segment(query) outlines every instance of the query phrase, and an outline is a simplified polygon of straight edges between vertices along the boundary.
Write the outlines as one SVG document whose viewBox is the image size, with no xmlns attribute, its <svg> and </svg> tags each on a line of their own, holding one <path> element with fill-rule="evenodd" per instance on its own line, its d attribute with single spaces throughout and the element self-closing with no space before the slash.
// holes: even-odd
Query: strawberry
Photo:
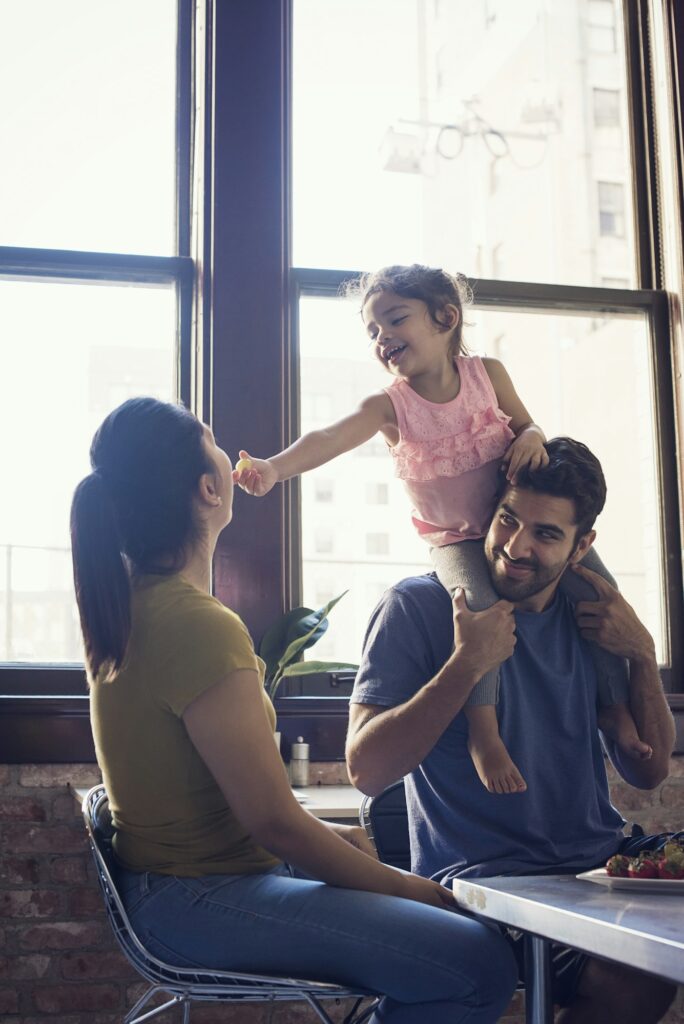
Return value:
<svg viewBox="0 0 684 1024">
<path fill-rule="evenodd" d="M 684 855 L 673 855 L 669 856 L 666 854 L 660 858 L 659 871 L 659 877 L 663 879 L 675 880 L 684 879 Z"/>
<path fill-rule="evenodd" d="M 618 877 L 628 877 L 629 858 L 623 855 L 614 855 L 606 862 L 606 871 L 609 876 Z"/>
<path fill-rule="evenodd" d="M 628 876 L 634 878 L 659 878 L 659 859 L 650 854 L 646 853 L 640 855 L 636 858 L 632 858 L 628 870 Z"/>
</svg>

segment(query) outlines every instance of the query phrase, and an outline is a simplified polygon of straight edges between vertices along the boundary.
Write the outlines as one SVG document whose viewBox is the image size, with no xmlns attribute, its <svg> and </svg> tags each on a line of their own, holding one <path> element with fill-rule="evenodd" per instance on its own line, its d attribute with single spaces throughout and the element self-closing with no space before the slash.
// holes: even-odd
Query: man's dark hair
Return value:
<svg viewBox="0 0 684 1024">
<path fill-rule="evenodd" d="M 517 473 L 516 486 L 543 494 L 570 499 L 575 505 L 575 521 L 577 525 L 576 541 L 591 530 L 597 517 L 604 507 L 606 496 L 606 483 L 600 462 L 587 446 L 582 443 L 567 437 L 556 437 L 544 444 L 550 461 L 546 466 L 533 470 L 525 467 Z"/>
</svg>

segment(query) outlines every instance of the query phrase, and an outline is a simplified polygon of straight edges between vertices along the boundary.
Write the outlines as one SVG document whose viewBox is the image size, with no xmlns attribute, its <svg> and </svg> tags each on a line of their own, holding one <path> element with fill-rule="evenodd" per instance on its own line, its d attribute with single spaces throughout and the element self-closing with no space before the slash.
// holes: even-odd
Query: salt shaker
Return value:
<svg viewBox="0 0 684 1024">
<path fill-rule="evenodd" d="M 296 743 L 292 744 L 290 766 L 290 779 L 292 787 L 304 787 L 309 785 L 309 744 L 305 743 L 303 737 L 299 736 Z"/>
</svg>

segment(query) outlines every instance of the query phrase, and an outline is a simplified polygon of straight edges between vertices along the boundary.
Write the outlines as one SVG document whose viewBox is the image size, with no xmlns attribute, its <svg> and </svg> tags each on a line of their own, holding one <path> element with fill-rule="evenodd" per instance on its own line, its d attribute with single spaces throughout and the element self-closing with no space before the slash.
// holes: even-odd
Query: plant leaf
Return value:
<svg viewBox="0 0 684 1024">
<path fill-rule="evenodd" d="M 275 675 L 281 674 L 285 667 L 295 660 L 303 650 L 313 645 L 322 634 L 320 628 L 330 611 L 347 592 L 346 590 L 331 600 L 324 606 L 307 617 L 312 624 L 312 628 L 307 632 L 291 642 L 287 647 L 279 659 Z"/>
<path fill-rule="evenodd" d="M 339 662 L 311 661 L 303 661 L 290 664 L 283 669 L 281 677 L 303 676 L 326 672 L 338 672 L 350 670 L 358 670 L 358 664 Z"/>
<path fill-rule="evenodd" d="M 280 658 L 289 644 L 296 636 L 301 635 L 297 630 L 298 624 L 306 622 L 305 633 L 310 627 L 307 618 L 315 613 L 311 608 L 299 607 L 288 612 L 269 627 L 263 635 L 258 648 L 258 654 L 266 664 L 266 680 L 271 679 L 276 672 Z"/>
</svg>

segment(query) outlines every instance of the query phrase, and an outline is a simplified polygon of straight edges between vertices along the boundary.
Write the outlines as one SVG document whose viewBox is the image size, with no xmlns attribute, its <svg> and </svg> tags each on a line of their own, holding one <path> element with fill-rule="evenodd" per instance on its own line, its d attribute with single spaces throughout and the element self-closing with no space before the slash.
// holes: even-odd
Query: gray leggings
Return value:
<svg viewBox="0 0 684 1024">
<path fill-rule="evenodd" d="M 474 611 L 481 611 L 493 605 L 499 598 L 492 586 L 484 550 L 484 540 L 464 541 L 431 549 L 431 556 L 440 582 L 452 596 L 458 587 L 463 587 L 468 607 Z M 597 674 L 598 702 L 602 707 L 629 701 L 629 670 L 625 659 L 609 653 L 592 642 L 590 646 Z M 489 672 L 474 686 L 466 705 L 489 705 L 498 703 L 499 670 L 498 666 Z M 582 600 L 596 600 L 594 587 L 571 571 L 563 574 L 560 585 L 561 589 L 573 603 Z M 581 562 L 583 566 L 596 572 L 617 589 L 616 583 L 592 546 Z"/>
</svg>

